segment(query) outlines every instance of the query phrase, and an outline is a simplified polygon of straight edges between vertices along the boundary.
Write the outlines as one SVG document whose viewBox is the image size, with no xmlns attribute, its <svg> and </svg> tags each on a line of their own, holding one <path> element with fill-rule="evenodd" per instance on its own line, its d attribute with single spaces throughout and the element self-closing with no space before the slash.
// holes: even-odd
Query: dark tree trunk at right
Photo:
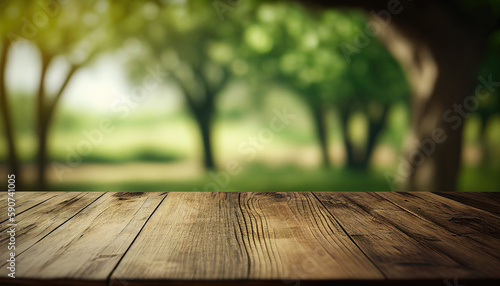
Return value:
<svg viewBox="0 0 500 286">
<path fill-rule="evenodd" d="M 468 115 L 457 110 L 463 109 L 464 100 L 475 93 L 473 87 L 476 80 L 476 72 L 481 52 L 480 40 L 466 32 L 463 28 L 456 25 L 449 15 L 438 6 L 429 5 L 426 10 L 420 11 L 420 15 L 425 17 L 425 22 L 410 19 L 416 15 L 409 13 L 406 18 L 402 17 L 396 19 L 382 32 L 381 37 L 388 48 L 402 65 L 412 89 L 412 120 L 410 134 L 405 146 L 405 152 L 396 181 L 404 191 L 455 191 L 461 160 L 463 123 Z M 401 169 L 406 170 L 402 175 Z"/>
</svg>

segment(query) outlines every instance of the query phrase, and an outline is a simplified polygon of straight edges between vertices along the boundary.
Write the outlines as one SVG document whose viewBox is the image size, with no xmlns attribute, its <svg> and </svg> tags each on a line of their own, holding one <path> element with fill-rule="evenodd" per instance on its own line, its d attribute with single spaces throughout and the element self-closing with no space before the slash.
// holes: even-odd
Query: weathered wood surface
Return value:
<svg viewBox="0 0 500 286">
<path fill-rule="evenodd" d="M 470 204 L 463 196 L 427 193 L 129 193 L 31 193 L 17 193 L 16 202 L 16 279 L 7 278 L 8 221 L 1 222 L 0 247 L 0 285 L 170 285 L 306 285 L 310 284 L 381 285 L 415 284 L 454 285 L 456 278 L 458 285 L 497 285 L 500 281 L 500 217 L 494 206 L 500 204 L 499 195 L 475 193 Z M 4 193 L 0 197 L 0 209 L 6 211 L 6 197 Z"/>
<path fill-rule="evenodd" d="M 350 278 L 379 279 L 384 277 L 356 246 L 333 218 L 311 194 L 251 193 L 173 193 L 158 210 L 158 215 L 152 218 L 114 273 L 111 279 L 166 279 L 181 280 L 204 279 L 306 279 L 313 272 L 316 279 L 346 279 Z M 165 235 L 155 235 L 160 228 Z"/>
<path fill-rule="evenodd" d="M 500 215 L 500 192 L 494 193 L 473 193 L 457 192 L 453 193 L 449 192 L 447 193 L 435 193 L 441 196 L 454 200 L 467 205 Z"/>
<path fill-rule="evenodd" d="M 17 239 L 15 249 L 17 256 L 22 255 L 22 253 L 58 227 L 70 219 L 80 211 L 86 207 L 103 193 L 75 193 L 69 192 L 67 193 L 62 193 L 50 200 L 45 201 L 45 203 L 36 208 L 32 208 L 16 216 L 16 235 Z M 9 241 L 10 235 L 6 232 L 9 227 L 10 222 L 6 221 L 0 224 L 1 233 L 0 234 L 0 249 L 7 250 L 7 246 Z M 2 251 L 0 258 L 1 269 L 6 267 L 6 261 L 9 257 L 9 251 Z M 22 202 L 22 197 L 17 199 Z"/>
<path fill-rule="evenodd" d="M 20 215 L 27 210 L 36 206 L 44 202 L 54 198 L 64 193 L 61 192 L 18 192 L 14 194 L 13 198 L 15 202 L 16 215 Z M 8 205 L 7 202 L 8 197 L 7 192 L 2 192 L 0 196 L 0 212 L 1 216 L 0 218 L 0 222 L 4 222 L 8 219 L 7 214 Z"/>
</svg>

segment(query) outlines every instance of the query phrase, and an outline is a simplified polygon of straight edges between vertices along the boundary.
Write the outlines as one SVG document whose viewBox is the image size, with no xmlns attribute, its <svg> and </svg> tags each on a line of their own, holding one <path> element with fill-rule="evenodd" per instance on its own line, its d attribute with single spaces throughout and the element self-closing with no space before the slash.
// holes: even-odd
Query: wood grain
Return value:
<svg viewBox="0 0 500 286">
<path fill-rule="evenodd" d="M 212 279 L 240 279 L 246 277 L 249 265 L 244 247 L 237 237 L 238 230 L 235 212 L 239 211 L 237 205 L 231 205 L 229 198 L 239 194 L 221 193 L 170 193 L 159 207 L 128 252 L 112 276 L 110 280 L 119 279 Z"/>
<path fill-rule="evenodd" d="M 378 193 L 378 195 L 423 219 L 431 222 L 442 227 L 448 231 L 454 236 L 466 237 L 483 244 L 482 249 L 500 259 L 500 218 L 486 211 L 480 210 L 446 198 L 430 193 L 415 192 L 413 193 Z"/>
<path fill-rule="evenodd" d="M 148 280 L 166 279 L 171 280 L 256 279 L 304 279 L 313 277 L 317 279 L 340 279 L 352 277 L 378 279 L 384 279 L 380 273 L 341 229 L 327 212 L 311 194 L 295 193 L 171 193 L 159 208 L 113 274 L 112 281 L 119 278 L 126 281 L 141 280 L 141 286 Z"/>
<path fill-rule="evenodd" d="M 146 221 L 165 196 L 165 194 L 155 193 L 107 193 L 66 223 L 55 230 L 47 237 L 43 239 L 18 256 L 18 277 L 26 279 L 68 279 L 91 280 L 106 280 L 109 275 L 139 232 Z"/>
<path fill-rule="evenodd" d="M 387 207 L 388 203 L 380 199 L 375 204 L 370 194 L 341 193 L 315 193 L 327 209 L 339 220 L 346 231 L 364 252 L 379 268 L 388 279 L 407 279 L 452 277 L 449 275 L 456 275 L 473 274 L 466 270 L 461 269 L 459 264 L 452 259 L 443 255 L 428 247 L 424 246 L 407 234 L 401 231 L 383 216 L 376 212 Z M 399 210 L 391 214 L 395 216 L 406 215 Z M 367 199 L 368 204 L 358 202 Z"/>
<path fill-rule="evenodd" d="M 39 205 L 46 201 L 56 197 L 61 194 L 64 194 L 61 192 L 15 192 L 14 196 L 15 202 L 15 212 L 17 216 L 29 209 Z M 0 193 L 0 212 L 1 216 L 0 218 L 0 222 L 4 222 L 8 219 L 7 214 L 7 210 L 8 206 L 7 201 L 8 195 L 6 191 Z"/>
<path fill-rule="evenodd" d="M 103 194 L 101 193 L 79 193 L 70 192 L 66 193 L 62 193 L 58 196 L 48 201 L 36 208 L 31 208 L 21 215 L 17 216 L 15 229 L 16 241 L 15 248 L 15 252 L 18 256 L 45 236 L 64 223 Z M 5 250 L 9 241 L 10 236 L 6 231 L 9 227 L 9 222 L 4 222 L 0 224 L 0 249 Z M 0 255 L 0 277 L 7 276 L 6 261 L 9 257 L 9 251 L 3 251 Z"/>
<path fill-rule="evenodd" d="M 487 211 L 500 216 L 500 193 L 491 193 L 486 192 L 476 193 L 454 192 L 448 192 L 444 193 L 436 193 L 436 194 L 456 201 L 473 207 Z"/>
<path fill-rule="evenodd" d="M 431 193 L 174 193 L 62 193 L 19 193 L 18 200 L 21 212 L 17 217 L 17 279 L 6 278 L 6 264 L 1 262 L 0 285 L 242 285 L 423 285 L 454 285 L 457 277 L 457 285 L 498 285 L 500 281 L 500 223 L 493 207 L 498 201 L 496 195 L 473 195 L 475 203 L 482 202 L 480 208 L 467 203 Z M 7 237 L 6 230 L 7 222 L 0 224 L 0 261 L 5 261 Z"/>
<path fill-rule="evenodd" d="M 389 279 L 400 278 L 451 278 L 456 277 L 463 278 L 500 278 L 499 270 L 500 260 L 486 251 L 482 244 L 466 237 L 455 236 L 444 228 L 426 220 L 388 201 L 375 193 L 351 193 L 347 194 L 317 193 L 318 197 L 323 201 L 328 208 L 343 224 L 346 230 L 371 259 L 384 273 Z"/>
<path fill-rule="evenodd" d="M 383 275 L 366 257 L 343 230 L 339 224 L 315 197 L 310 193 L 241 193 L 239 202 L 242 212 L 242 217 L 238 219 L 243 231 L 243 238 L 249 250 L 251 266 L 249 275 L 249 279 L 347 279 L 351 278 L 366 279 L 383 279 Z"/>
</svg>

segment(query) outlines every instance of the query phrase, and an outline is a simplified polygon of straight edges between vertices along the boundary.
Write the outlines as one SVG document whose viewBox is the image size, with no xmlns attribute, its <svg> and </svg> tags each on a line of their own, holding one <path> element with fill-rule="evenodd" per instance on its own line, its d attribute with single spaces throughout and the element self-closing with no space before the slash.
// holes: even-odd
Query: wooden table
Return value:
<svg viewBox="0 0 500 286">
<path fill-rule="evenodd" d="M 409 285 L 500 285 L 500 195 L 496 193 L 281 193 L 133 193 L 17 192 L 16 197 L 16 279 L 7 277 L 8 241 L 8 220 L 1 223 L 0 285 L 242 285 Z M 0 198 L 0 211 L 4 220 L 7 212 L 7 196 L 4 192 Z"/>
</svg>

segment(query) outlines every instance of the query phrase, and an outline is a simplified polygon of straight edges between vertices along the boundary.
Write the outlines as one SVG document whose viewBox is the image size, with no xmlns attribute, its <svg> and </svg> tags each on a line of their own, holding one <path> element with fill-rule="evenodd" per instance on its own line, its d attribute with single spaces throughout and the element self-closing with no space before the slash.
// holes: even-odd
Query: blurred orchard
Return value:
<svg viewBox="0 0 500 286">
<path fill-rule="evenodd" d="M 21 190 L 109 191 L 389 191 L 396 190 L 465 191 L 500 191 L 500 144 L 500 5 L 494 1 L 461 1 L 457 4 L 401 1 L 354 1 L 348 5 L 340 1 L 224 1 L 169 0 L 161 1 L 76 0 L 12 1 L 0 1 L 0 82 L 2 138 L 0 142 L 0 173 L 16 173 Z M 429 13 L 437 14 L 427 22 L 414 16 Z M 425 37 L 426 31 L 433 31 L 441 37 Z"/>
</svg>

